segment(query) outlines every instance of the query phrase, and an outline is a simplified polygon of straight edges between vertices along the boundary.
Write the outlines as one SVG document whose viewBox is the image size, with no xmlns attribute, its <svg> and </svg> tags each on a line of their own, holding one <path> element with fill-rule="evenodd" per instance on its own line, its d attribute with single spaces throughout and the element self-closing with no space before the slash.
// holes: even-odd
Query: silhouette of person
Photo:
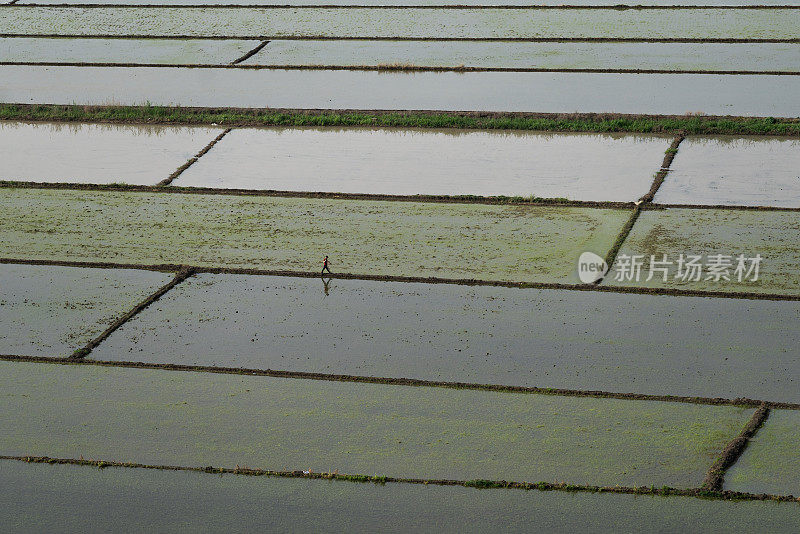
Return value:
<svg viewBox="0 0 800 534">
<path fill-rule="evenodd" d="M 326 269 L 329 274 L 332 274 L 329 268 L 328 256 L 327 255 L 324 257 L 323 264 L 321 274 L 325 274 Z"/>
</svg>

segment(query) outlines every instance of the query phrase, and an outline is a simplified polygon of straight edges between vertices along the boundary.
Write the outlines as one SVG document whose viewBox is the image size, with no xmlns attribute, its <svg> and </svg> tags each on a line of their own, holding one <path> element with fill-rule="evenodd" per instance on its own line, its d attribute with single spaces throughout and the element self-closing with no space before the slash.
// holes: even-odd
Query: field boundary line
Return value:
<svg viewBox="0 0 800 534">
<path fill-rule="evenodd" d="M 276 471 L 243 467 L 228 468 L 211 466 L 197 467 L 166 465 L 157 465 L 127 462 L 65 458 L 55 458 L 44 456 L 24 456 L 0 455 L 0 460 L 17 461 L 32 463 L 89 466 L 99 468 L 125 468 L 170 471 L 185 471 L 220 475 L 225 474 L 245 476 L 266 476 L 278 478 L 296 478 L 347 481 L 357 483 L 371 483 L 382 485 L 389 483 L 446 486 L 458 486 L 477 489 L 505 489 L 626 494 L 661 496 L 680 496 L 719 500 L 732 500 L 796 502 L 800 501 L 791 495 L 756 494 L 730 491 L 711 491 L 700 488 L 681 489 L 665 486 L 658 488 L 653 486 L 645 487 L 576 485 L 576 484 L 542 482 L 535 483 L 480 479 L 469 480 L 431 479 L 343 474 L 337 472 L 285 471 Z"/>
<path fill-rule="evenodd" d="M 338 41 L 405 41 L 438 42 L 543 42 L 557 43 L 578 42 L 594 43 L 603 42 L 634 43 L 712 43 L 735 44 L 800 44 L 800 38 L 683 38 L 679 37 L 665 38 L 623 37 L 441 37 L 350 36 L 308 35 L 196 35 L 114 34 L 0 33 L 0 38 L 54 38 L 87 39 L 147 39 L 170 40 L 257 40 L 262 41 L 291 40 Z M 9 7 L 0 3 L 0 7 Z M 54 4 L 47 7 L 57 6 Z"/>
<path fill-rule="evenodd" d="M 576 207 L 602 209 L 628 209 L 633 208 L 634 202 L 592 201 L 569 200 L 557 198 L 470 195 L 458 196 L 434 195 L 404 195 L 356 193 L 317 192 L 223 188 L 216 188 L 183 186 L 108 184 L 89 184 L 46 182 L 22 182 L 1 180 L 0 189 L 5 188 L 94 191 L 103 192 L 125 192 L 220 195 L 225 196 L 257 196 L 283 198 L 299 198 L 333 200 L 350 200 L 461 204 L 500 205 L 554 207 Z"/>
<path fill-rule="evenodd" d="M 650 190 L 639 199 L 629 219 L 623 227 L 605 258 L 605 262 L 608 270 L 603 276 L 594 282 L 596 284 L 601 284 L 613 267 L 619 252 L 634 226 L 642 211 L 642 206 L 651 203 L 655 195 L 662 184 L 677 153 L 680 144 L 686 138 L 682 133 L 676 136 L 666 151 L 660 168 L 655 175 Z"/>
<path fill-rule="evenodd" d="M 334 279 L 407 283 L 442 284 L 472 286 L 499 287 L 521 289 L 591 291 L 626 294 L 711 298 L 723 298 L 747 300 L 787 301 L 794 302 L 800 301 L 800 294 L 786 294 L 743 292 L 721 292 L 672 288 L 586 284 L 570 284 L 554 282 L 523 282 L 468 279 L 450 279 L 446 278 L 379 275 L 344 273 L 336 273 L 329 276 Z M 145 264 L 90 261 L 31 259 L 18 258 L 0 258 L 0 264 L 7 264 L 116 269 L 134 269 L 164 272 L 176 272 L 187 266 L 180 264 Z M 319 278 L 319 272 L 262 269 L 238 267 L 188 266 L 196 274 L 228 274 L 309 278 Z"/>
<path fill-rule="evenodd" d="M 232 128 L 226 128 L 195 155 L 182 165 L 166 178 L 158 183 L 158 186 L 167 186 L 170 184 L 204 155 L 213 148 L 213 146 L 232 130 Z"/>
<path fill-rule="evenodd" d="M 701 488 L 713 491 L 720 491 L 723 489 L 724 479 L 727 470 L 735 464 L 747 447 L 750 440 L 758 431 L 768 419 L 770 412 L 770 407 L 767 403 L 763 403 L 758 408 L 737 437 L 732 440 L 725 448 L 706 474 Z"/>
<path fill-rule="evenodd" d="M 62 3 L 56 4 L 25 2 L 17 7 L 56 8 L 112 8 L 149 9 L 156 8 L 187 9 L 266 9 L 273 10 L 300 9 L 333 10 L 341 9 L 384 10 L 396 9 L 443 10 L 532 10 L 539 11 L 548 10 L 623 11 L 708 10 L 798 10 L 800 6 L 788 4 L 774 6 L 765 4 L 749 5 L 683 5 L 677 4 L 663 5 L 620 4 L 612 5 L 581 5 L 577 4 L 555 5 L 493 5 L 489 4 L 481 5 L 458 4 L 442 5 L 412 5 L 406 4 L 384 5 L 346 4 L 337 5 L 323 4 L 294 5 L 288 4 L 194 4 L 190 3 L 178 4 L 147 4 L 125 3 L 106 4 L 88 3 Z M 13 0 L 6 5 L 13 4 L 19 0 Z"/>
<path fill-rule="evenodd" d="M 82 359 L 121 326 L 161 297 L 178 284 L 193 274 L 192 268 L 183 266 L 168 283 L 159 288 L 158 290 L 136 305 L 128 312 L 116 320 L 105 330 L 98 336 L 89 342 L 83 347 L 73 352 L 68 358 L 75 360 Z"/>
<path fill-rule="evenodd" d="M 102 367 L 112 367 L 179 372 L 191 372 L 234 375 L 258 376 L 276 378 L 385 385 L 413 387 L 433 387 L 437 388 L 565 397 L 594 398 L 634 401 L 666 402 L 714 406 L 729 406 L 751 408 L 768 407 L 787 410 L 800 410 L 800 403 L 794 403 L 767 401 L 742 397 L 733 399 L 717 397 L 684 396 L 612 392 L 596 390 L 582 390 L 528 386 L 513 386 L 509 385 L 443 381 L 394 377 L 381 377 L 282 370 L 179 364 L 134 361 L 81 359 L 40 356 L 8 355 L 0 355 L 0 361 L 71 365 L 88 365 Z"/>
<path fill-rule="evenodd" d="M 775 71 L 684 69 L 647 69 L 613 68 L 521 67 L 450 66 L 394 65 L 378 65 L 272 64 L 239 64 L 262 50 L 270 41 L 264 41 L 260 45 L 236 60 L 228 64 L 188 63 L 183 64 L 171 63 L 94 62 L 58 61 L 0 61 L 0 66 L 78 67 L 109 68 L 154 68 L 177 69 L 195 68 L 210 69 L 259 70 L 341 71 L 404 72 L 453 72 L 457 73 L 476 72 L 562 73 L 608 74 L 681 74 L 739 76 L 743 75 L 756 76 L 800 76 L 800 71 Z"/>
<path fill-rule="evenodd" d="M 253 56 L 259 52 L 265 47 L 269 44 L 270 40 L 265 40 L 260 43 L 255 47 L 230 63 L 230 66 L 235 66 L 239 64 Z"/>
<path fill-rule="evenodd" d="M 560 113 L 526 112 L 413 110 L 385 110 L 266 108 L 89 105 L 69 105 L 14 103 L 0 103 L 0 120 L 39 122 L 163 125 L 218 125 L 230 127 L 312 126 L 387 128 L 452 129 L 557 132 L 618 133 L 716 135 L 721 134 L 734 135 L 775 136 L 791 138 L 800 137 L 800 117 L 788 118 L 705 115 L 660 115 L 605 113 Z"/>
</svg>

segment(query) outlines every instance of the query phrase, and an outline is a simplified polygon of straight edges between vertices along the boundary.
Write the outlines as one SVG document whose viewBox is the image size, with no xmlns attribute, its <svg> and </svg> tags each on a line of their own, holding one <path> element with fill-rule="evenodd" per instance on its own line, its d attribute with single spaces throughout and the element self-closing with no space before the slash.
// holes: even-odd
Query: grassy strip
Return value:
<svg viewBox="0 0 800 534">
<path fill-rule="evenodd" d="M 168 186 L 175 179 L 204 155 L 219 141 L 233 129 L 231 127 L 224 130 L 216 137 L 207 144 L 204 148 L 182 165 L 166 178 L 159 183 L 158 186 Z"/>
<path fill-rule="evenodd" d="M 499 67 L 477 66 L 427 66 L 401 63 L 395 64 L 355 64 L 351 65 L 333 64 L 240 64 L 259 51 L 270 41 L 266 39 L 263 43 L 230 64 L 206 63 L 168 63 L 111 62 L 59 61 L 0 61 L 0 66 L 51 66 L 112 68 L 157 68 L 180 69 L 193 68 L 214 69 L 263 70 L 314 70 L 337 71 L 413 72 L 492 72 L 563 73 L 621 74 L 680 74 L 800 76 L 800 71 L 786 70 L 684 69 L 652 68 L 648 69 L 630 68 L 589 68 L 553 67 Z"/>
<path fill-rule="evenodd" d="M 713 491 L 721 491 L 723 487 L 725 473 L 739 458 L 747 446 L 749 441 L 757 432 L 767 419 L 770 412 L 770 408 L 766 403 L 759 406 L 759 407 L 737 437 L 729 443 L 707 473 L 701 488 Z"/>
<path fill-rule="evenodd" d="M 189 267 L 184 266 L 177 272 L 172 280 L 160 288 L 125 314 L 112 323 L 108 328 L 82 348 L 75 351 L 69 358 L 72 359 L 82 359 L 87 355 L 98 345 L 122 325 L 157 300 L 175 286 L 193 274 L 194 271 Z"/>
<path fill-rule="evenodd" d="M 618 253 L 624 242 L 627 238 L 639 216 L 641 212 L 641 205 L 636 205 L 630 217 L 621 230 L 619 234 L 606 255 L 604 260 L 608 270 L 603 276 L 594 282 L 595 285 L 600 284 L 611 269 Z"/>
<path fill-rule="evenodd" d="M 800 301 L 800 295 L 739 292 L 723 292 L 657 287 L 615 286 L 605 286 L 593 284 L 576 284 L 533 282 L 517 282 L 471 279 L 455 279 L 432 277 L 395 276 L 347 273 L 336 273 L 325 276 L 338 279 L 409 283 L 448 284 L 454 285 L 499 287 L 525 289 L 542 289 L 607 292 L 612 293 L 638 294 L 712 298 L 726 298 L 752 300 Z M 187 266 L 172 264 L 144 264 L 58 260 L 10 258 L 0 258 L 0 264 L 17 264 L 122 269 L 136 269 L 163 272 L 176 272 Z M 258 269 L 227 267 L 188 266 L 195 273 L 234 274 L 297 277 L 302 278 L 320 278 L 319 272 Z"/>
<path fill-rule="evenodd" d="M 171 181 L 190 165 L 186 163 L 167 179 L 154 186 L 118 183 L 106 184 L 89 184 L 54 182 L 37 182 L 0 180 L 0 188 L 45 189 L 128 192 L 203 194 L 242 196 L 258 196 L 292 198 L 327 199 L 442 203 L 461 204 L 522 205 L 623 209 L 633 207 L 633 202 L 587 201 L 570 200 L 562 197 L 549 198 L 533 196 L 512 196 L 500 195 L 492 196 L 470 195 L 403 195 L 356 193 L 316 192 L 269 190 L 172 186 L 166 187 L 167 181 Z M 196 161 L 202 154 L 188 160 Z"/>
<path fill-rule="evenodd" d="M 23 104 L 0 104 L 0 120 L 142 124 L 157 124 L 245 126 L 342 126 L 506 130 L 581 132 L 601 133 L 606 132 L 697 134 L 770 135 L 800 136 L 800 118 L 693 116 L 598 114 L 505 113 L 478 112 L 318 110 L 219 108 L 144 106 L 102 106 Z"/>
<path fill-rule="evenodd" d="M 37 356 L 7 355 L 0 354 L 0 361 L 72 365 L 86 365 L 168 371 L 258 376 L 293 379 L 419 387 L 435 387 L 449 389 L 488 391 L 507 393 L 546 395 L 553 396 L 667 402 L 719 406 L 749 407 L 753 408 L 765 406 L 779 409 L 800 410 L 800 404 L 796 403 L 773 402 L 740 397 L 734 399 L 691 396 L 663 395 L 612 392 L 595 390 L 579 390 L 506 385 L 440 381 L 405 378 L 380 377 L 263 369 L 126 361 L 110 361 Z"/>
<path fill-rule="evenodd" d="M 397 483 L 444 486 L 456 486 L 479 489 L 506 489 L 627 494 L 663 496 L 684 496 L 718 500 L 766 500 L 786 502 L 800 502 L 800 500 L 791 495 L 756 494 L 727 491 L 710 491 L 702 488 L 682 489 L 665 486 L 659 488 L 653 487 L 598 486 L 543 482 L 536 483 L 478 479 L 474 480 L 428 479 L 362 475 L 358 474 L 341 474 L 337 472 L 317 473 L 309 471 L 278 471 L 241 467 L 229 468 L 208 466 L 198 467 L 155 465 L 127 462 L 62 458 L 54 458 L 43 456 L 18 456 L 0 455 L 0 460 L 13 460 L 32 463 L 87 466 L 103 469 L 111 467 L 193 472 L 213 474 L 228 474 L 250 476 L 264 476 L 284 478 L 297 478 L 331 480 L 378 484 Z"/>
</svg>

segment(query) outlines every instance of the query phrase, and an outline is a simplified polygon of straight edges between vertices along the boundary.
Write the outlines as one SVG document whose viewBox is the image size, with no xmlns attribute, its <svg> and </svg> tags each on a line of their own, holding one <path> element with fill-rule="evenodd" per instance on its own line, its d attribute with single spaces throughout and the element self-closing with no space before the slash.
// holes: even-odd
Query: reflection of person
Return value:
<svg viewBox="0 0 800 534">
<path fill-rule="evenodd" d="M 325 272 L 327 269 L 328 273 L 332 273 L 331 272 L 329 268 L 328 256 L 327 255 L 324 257 L 323 264 L 321 274 Z"/>
<path fill-rule="evenodd" d="M 328 278 L 327 281 L 324 277 L 322 278 L 324 289 L 324 295 L 325 297 L 329 296 L 331 278 Z"/>
</svg>

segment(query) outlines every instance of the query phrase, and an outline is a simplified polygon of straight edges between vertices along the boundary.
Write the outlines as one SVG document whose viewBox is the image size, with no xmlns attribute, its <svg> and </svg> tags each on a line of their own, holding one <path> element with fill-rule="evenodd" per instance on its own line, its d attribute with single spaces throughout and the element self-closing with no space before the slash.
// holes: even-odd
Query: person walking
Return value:
<svg viewBox="0 0 800 534">
<path fill-rule="evenodd" d="M 326 270 L 330 275 L 331 273 L 329 266 L 328 258 L 327 254 L 324 258 L 323 263 L 321 274 L 324 274 Z"/>
</svg>

